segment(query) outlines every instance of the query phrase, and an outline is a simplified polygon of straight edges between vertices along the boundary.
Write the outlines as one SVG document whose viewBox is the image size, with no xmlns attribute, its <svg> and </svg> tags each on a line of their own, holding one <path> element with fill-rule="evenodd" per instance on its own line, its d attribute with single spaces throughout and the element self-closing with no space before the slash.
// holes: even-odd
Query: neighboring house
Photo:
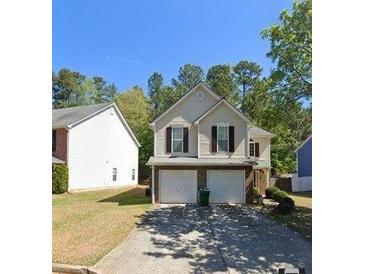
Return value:
<svg viewBox="0 0 365 274">
<path fill-rule="evenodd" d="M 136 185 L 138 182 L 138 152 L 140 145 L 138 141 L 118 108 L 114 103 L 106 103 L 102 104 L 58 109 L 52 111 L 53 126 L 52 135 L 52 156 L 53 163 L 67 163 L 69 171 L 69 191 L 76 190 L 86 190 L 131 185 Z"/>
<path fill-rule="evenodd" d="M 312 191 L 312 134 L 306 138 L 306 140 L 295 150 L 297 161 L 297 173 L 292 178 L 292 191 L 296 192 L 301 191 Z"/>
<path fill-rule="evenodd" d="M 270 138 L 275 135 L 254 126 L 251 120 L 224 99 L 220 97 L 201 81 L 189 91 L 173 105 L 150 124 L 150 126 L 154 133 L 154 156 L 150 158 L 147 164 L 152 166 L 152 198 L 154 203 L 196 203 L 198 189 L 207 188 L 211 191 L 210 202 L 215 203 L 245 203 L 247 190 L 255 185 L 263 192 L 269 183 L 270 171 Z"/>
</svg>

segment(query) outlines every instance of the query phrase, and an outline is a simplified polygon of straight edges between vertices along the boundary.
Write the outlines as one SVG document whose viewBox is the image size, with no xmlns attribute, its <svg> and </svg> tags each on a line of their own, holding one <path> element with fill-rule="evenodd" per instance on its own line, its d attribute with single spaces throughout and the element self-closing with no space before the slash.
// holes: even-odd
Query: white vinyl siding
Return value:
<svg viewBox="0 0 365 274">
<path fill-rule="evenodd" d="M 132 180 L 130 173 L 132 169 L 136 169 L 136 174 L 138 174 L 138 148 L 120 119 L 114 107 L 110 107 L 97 115 L 82 123 L 70 129 L 68 136 L 68 156 L 69 178 L 69 189 L 101 188 L 115 186 L 134 185 L 138 183 L 138 180 Z M 117 168 L 117 175 L 116 181 L 113 181 L 113 168 Z"/>
</svg>

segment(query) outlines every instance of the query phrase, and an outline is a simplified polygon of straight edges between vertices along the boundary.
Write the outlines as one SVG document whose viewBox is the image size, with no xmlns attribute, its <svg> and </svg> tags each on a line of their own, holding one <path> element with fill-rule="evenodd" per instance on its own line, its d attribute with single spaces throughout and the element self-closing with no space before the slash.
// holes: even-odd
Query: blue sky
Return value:
<svg viewBox="0 0 365 274">
<path fill-rule="evenodd" d="M 166 85 L 170 83 L 171 78 L 176 77 L 179 67 L 187 63 L 198 64 L 206 71 L 211 66 L 217 64 L 234 64 L 244 59 L 256 62 L 263 66 L 265 74 L 269 73 L 272 63 L 265 55 L 268 49 L 269 43 L 261 39 L 259 34 L 261 30 L 278 22 L 278 17 L 282 9 L 291 9 L 292 1 L 286 0 L 277 0 L 273 1 L 263 0 L 194 0 L 148 0 L 143 1 L 131 0 L 80 0 L 76 1 L 68 0 L 53 0 L 53 70 L 57 71 L 61 68 L 68 68 L 89 76 L 101 76 L 109 82 L 115 83 L 121 92 L 137 84 L 146 90 L 148 77 L 155 71 L 163 73 Z"/>
</svg>

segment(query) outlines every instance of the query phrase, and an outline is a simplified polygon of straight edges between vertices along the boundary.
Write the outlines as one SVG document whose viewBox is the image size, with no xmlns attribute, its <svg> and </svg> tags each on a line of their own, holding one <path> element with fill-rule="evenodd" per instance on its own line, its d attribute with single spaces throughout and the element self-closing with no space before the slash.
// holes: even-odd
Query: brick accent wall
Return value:
<svg viewBox="0 0 365 274">
<path fill-rule="evenodd" d="M 155 203 L 160 203 L 159 190 L 159 170 L 197 170 L 197 185 L 198 189 L 202 188 L 207 186 L 207 170 L 245 170 L 246 178 L 245 179 L 246 193 L 248 193 L 248 189 L 253 186 L 253 171 L 252 167 L 228 166 L 156 166 L 155 169 L 154 183 L 155 195 Z M 246 200 L 247 202 L 247 195 Z"/>
<path fill-rule="evenodd" d="M 52 151 L 52 156 L 56 157 L 64 161 L 67 161 L 67 130 L 65 129 L 56 129 L 56 150 L 54 151 Z"/>
</svg>

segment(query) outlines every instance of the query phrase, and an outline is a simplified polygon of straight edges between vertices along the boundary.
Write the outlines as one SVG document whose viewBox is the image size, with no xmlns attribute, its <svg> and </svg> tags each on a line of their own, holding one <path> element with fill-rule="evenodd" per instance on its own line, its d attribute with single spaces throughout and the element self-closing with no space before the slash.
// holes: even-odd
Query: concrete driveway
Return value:
<svg viewBox="0 0 365 274">
<path fill-rule="evenodd" d="M 278 268 L 305 267 L 307 273 L 311 273 L 311 243 L 304 239 L 300 235 L 273 222 L 253 209 L 245 206 L 213 206 L 209 208 L 201 208 L 191 205 L 186 206 L 160 206 L 146 213 L 140 224 L 131 232 L 125 241 L 95 265 L 96 269 L 100 270 L 102 274 L 117 273 L 167 273 L 171 274 L 182 273 L 277 273 Z"/>
</svg>

